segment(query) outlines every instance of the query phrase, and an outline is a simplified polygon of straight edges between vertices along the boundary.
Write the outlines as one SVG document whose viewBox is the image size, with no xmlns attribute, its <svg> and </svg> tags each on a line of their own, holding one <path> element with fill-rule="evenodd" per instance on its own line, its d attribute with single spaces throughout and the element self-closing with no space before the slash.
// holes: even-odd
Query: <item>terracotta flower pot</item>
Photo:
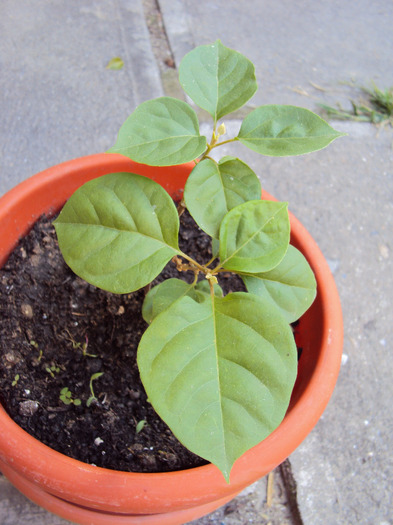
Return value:
<svg viewBox="0 0 393 525">
<path fill-rule="evenodd" d="M 282 423 L 268 438 L 245 454 L 236 462 L 231 474 L 231 483 L 227 484 L 218 469 L 211 464 L 184 471 L 152 474 L 128 473 L 92 466 L 67 457 L 42 444 L 15 424 L 0 405 L 0 469 L 21 492 L 43 507 L 71 521 L 82 524 L 150 524 L 171 525 L 182 524 L 212 511 L 231 499 L 244 488 L 268 473 L 289 456 L 314 427 L 325 408 L 335 385 L 341 361 L 343 337 L 342 315 L 336 287 L 326 261 L 310 235 L 295 217 L 291 215 L 292 243 L 304 253 L 315 273 L 318 289 L 317 298 L 298 325 L 297 344 L 303 348 L 298 375 L 288 411 Z M 108 173 L 125 171 L 146 175 L 163 185 L 172 196 L 179 195 L 193 164 L 167 168 L 153 168 L 137 164 L 119 155 L 99 154 L 70 161 L 41 172 L 16 187 L 0 199 L 0 266 L 4 264 L 20 237 L 26 234 L 41 214 L 56 212 L 73 192 L 86 181 Z"/>
</svg>

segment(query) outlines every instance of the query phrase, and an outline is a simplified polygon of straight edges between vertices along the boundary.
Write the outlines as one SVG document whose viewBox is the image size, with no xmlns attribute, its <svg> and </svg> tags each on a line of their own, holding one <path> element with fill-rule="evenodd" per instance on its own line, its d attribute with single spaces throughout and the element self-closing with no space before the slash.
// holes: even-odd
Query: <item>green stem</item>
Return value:
<svg viewBox="0 0 393 525">
<path fill-rule="evenodd" d="M 222 145 L 234 142 L 238 139 L 236 137 L 234 138 L 228 139 L 224 141 L 218 142 L 210 147 L 212 148 L 210 149 L 216 148 L 214 147 L 222 146 Z"/>
<path fill-rule="evenodd" d="M 217 256 L 213 256 L 206 264 L 205 266 L 207 267 L 211 265 L 217 258 Z"/>
<path fill-rule="evenodd" d="M 193 259 L 189 256 L 181 251 L 179 253 L 181 257 L 185 258 L 188 261 L 194 266 L 204 273 L 205 275 L 208 271 L 205 266 L 203 266 L 198 263 Z"/>
<path fill-rule="evenodd" d="M 200 159 L 201 161 L 205 159 L 206 158 L 210 158 L 208 156 L 212 149 L 230 143 L 234 142 L 238 139 L 236 137 L 234 138 L 228 139 L 224 141 L 218 142 L 217 143 L 217 139 L 215 136 L 215 131 L 213 131 L 212 139 L 211 140 L 210 145 L 209 143 L 205 152 Z"/>
<path fill-rule="evenodd" d="M 208 279 L 210 290 L 210 294 L 213 302 L 214 300 L 214 295 L 215 297 L 214 290 L 214 284 L 212 280 L 210 279 Z"/>
</svg>

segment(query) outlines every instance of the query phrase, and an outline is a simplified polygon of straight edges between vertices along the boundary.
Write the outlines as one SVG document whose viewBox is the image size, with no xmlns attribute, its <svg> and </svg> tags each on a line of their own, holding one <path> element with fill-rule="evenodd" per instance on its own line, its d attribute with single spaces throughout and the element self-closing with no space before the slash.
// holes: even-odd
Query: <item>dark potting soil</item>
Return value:
<svg viewBox="0 0 393 525">
<path fill-rule="evenodd" d="M 125 295 L 116 295 L 100 290 L 80 279 L 66 266 L 60 253 L 51 219 L 43 217 L 20 243 L 0 272 L 0 401 L 11 417 L 26 431 L 50 447 L 66 455 L 90 464 L 122 471 L 147 472 L 161 472 L 195 467 L 207 463 L 183 447 L 147 401 L 136 364 L 136 352 L 139 341 L 147 326 L 140 314 L 145 291 L 139 291 Z M 195 224 L 188 214 L 181 215 L 180 248 L 199 262 L 206 262 L 211 258 L 210 239 Z M 222 274 L 219 281 L 225 292 L 245 289 L 240 279 L 230 274 Z M 174 263 L 170 262 L 155 282 L 172 277 L 193 280 L 193 272 L 179 274 Z M 75 402 L 66 405 L 60 398 L 60 393 L 66 386 Z M 88 407 L 87 402 L 92 395 L 91 383 L 95 398 Z M 92 375 L 101 374 L 91 381 Z"/>
</svg>

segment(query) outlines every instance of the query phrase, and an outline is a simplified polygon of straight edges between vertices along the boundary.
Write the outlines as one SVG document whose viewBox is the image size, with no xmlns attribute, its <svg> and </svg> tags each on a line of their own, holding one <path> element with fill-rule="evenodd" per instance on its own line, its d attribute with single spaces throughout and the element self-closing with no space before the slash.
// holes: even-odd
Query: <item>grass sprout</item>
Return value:
<svg viewBox="0 0 393 525">
<path fill-rule="evenodd" d="M 318 105 L 326 112 L 327 116 L 342 120 L 349 120 L 363 122 L 369 122 L 375 124 L 389 124 L 393 127 L 393 86 L 385 90 L 381 90 L 374 83 L 372 88 L 362 87 L 360 89 L 365 98 L 357 102 L 351 99 L 352 110 L 344 110 L 340 105 L 334 107 L 323 104 Z"/>
<path fill-rule="evenodd" d="M 103 372 L 100 372 L 96 373 L 91 376 L 89 385 L 90 389 L 91 395 L 87 401 L 86 404 L 87 407 L 91 407 L 90 406 L 93 402 L 97 402 L 97 399 L 94 392 L 93 385 L 93 381 L 97 379 L 103 375 Z"/>
</svg>

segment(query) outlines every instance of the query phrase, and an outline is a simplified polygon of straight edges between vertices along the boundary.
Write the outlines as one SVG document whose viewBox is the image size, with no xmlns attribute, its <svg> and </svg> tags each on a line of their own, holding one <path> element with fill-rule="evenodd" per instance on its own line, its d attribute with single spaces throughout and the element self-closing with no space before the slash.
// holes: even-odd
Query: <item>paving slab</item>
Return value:
<svg viewBox="0 0 393 525">
<path fill-rule="evenodd" d="M 177 66 L 186 52 L 198 45 L 211 43 L 219 38 L 224 44 L 245 54 L 257 67 L 256 74 L 261 89 L 251 101 L 256 104 L 301 104 L 307 107 L 314 105 L 314 100 L 302 98 L 296 90 L 306 91 L 314 95 L 323 96 L 323 91 L 314 89 L 312 84 L 335 92 L 338 100 L 347 101 L 346 93 L 339 89 L 339 83 L 354 80 L 364 84 L 373 79 L 384 88 L 393 85 L 392 56 L 392 45 L 391 25 L 393 17 L 393 4 L 384 0 L 348 0 L 344 2 L 337 0 L 319 3 L 311 0 L 281 0 L 274 2 L 261 0 L 159 0 L 169 41 Z"/>
<path fill-rule="evenodd" d="M 28 0 L 2 0 L 0 4 L 0 167 L 0 195 L 17 183 L 42 170 L 66 160 L 106 150 L 114 144 L 119 128 L 138 103 L 163 94 L 158 68 L 153 55 L 141 0 L 106 0 L 99 2 L 88 0 L 77 2 L 41 0 L 38 6 Z M 124 69 L 116 71 L 106 69 L 108 62 L 119 55 L 125 63 Z"/>
</svg>

